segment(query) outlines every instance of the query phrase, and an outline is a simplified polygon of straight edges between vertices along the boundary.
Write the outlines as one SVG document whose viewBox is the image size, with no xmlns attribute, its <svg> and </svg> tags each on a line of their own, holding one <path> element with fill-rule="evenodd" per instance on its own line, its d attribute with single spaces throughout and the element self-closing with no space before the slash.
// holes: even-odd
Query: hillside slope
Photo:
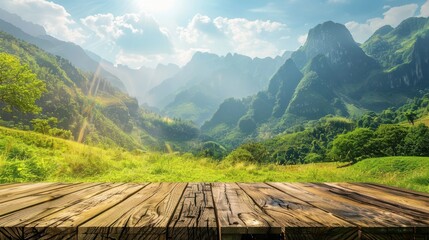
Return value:
<svg viewBox="0 0 429 240">
<path fill-rule="evenodd" d="M 27 129 L 34 128 L 31 120 L 36 118 L 41 119 L 47 119 L 51 117 L 58 119 L 57 128 L 71 130 L 74 140 L 98 145 L 111 146 L 118 146 L 130 149 L 158 148 L 164 146 L 164 141 L 191 140 L 198 136 L 198 129 L 187 122 L 181 121 L 165 120 L 161 117 L 140 109 L 136 99 L 131 97 L 114 87 L 101 76 L 96 73 L 86 73 L 74 67 L 69 61 L 57 56 L 53 56 L 37 47 L 0 31 L 0 52 L 8 53 L 18 57 L 22 64 L 28 65 L 31 71 L 35 73 L 39 79 L 45 82 L 47 91 L 36 103 L 44 110 L 39 114 L 24 114 L 18 111 L 6 112 L 2 111 L 0 116 L 2 125 L 12 126 Z M 183 138 L 176 137 L 183 134 Z"/>
<path fill-rule="evenodd" d="M 224 161 L 220 163 L 214 160 L 193 157 L 189 154 L 185 155 L 133 152 L 128 152 L 118 149 L 103 149 L 80 144 L 35 133 L 16 130 L 0 127 L 0 183 L 17 182 L 40 182 L 44 181 L 67 182 L 105 182 L 156 182 L 160 181 L 175 182 L 231 182 L 235 181 L 246 182 L 346 182 L 371 182 L 406 188 L 418 191 L 429 192 L 429 157 L 396 157 L 368 159 L 346 168 L 337 168 L 338 163 L 326 163 L 285 166 L 270 164 L 262 165 L 245 162 L 239 162 L 233 163 Z M 194 168 L 189 168 L 190 164 Z"/>
</svg>

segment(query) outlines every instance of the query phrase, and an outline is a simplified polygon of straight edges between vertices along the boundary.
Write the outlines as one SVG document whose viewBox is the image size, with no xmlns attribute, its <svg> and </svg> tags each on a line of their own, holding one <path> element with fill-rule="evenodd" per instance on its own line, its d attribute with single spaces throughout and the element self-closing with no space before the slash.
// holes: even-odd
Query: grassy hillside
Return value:
<svg viewBox="0 0 429 240">
<path fill-rule="evenodd" d="M 346 168 L 336 168 L 340 163 L 323 163 L 302 165 L 284 166 L 272 164 L 256 164 L 245 162 L 217 161 L 205 158 L 198 158 L 188 154 L 143 152 L 139 151 L 130 152 L 119 149 L 102 149 L 47 136 L 32 132 L 16 130 L 0 127 L 0 183 L 15 182 L 38 182 L 43 181 L 76 182 L 93 182 L 98 181 L 127 182 L 188 181 L 192 182 L 199 181 L 214 182 L 218 181 L 227 182 L 236 181 L 247 182 L 274 181 L 323 182 L 327 181 L 334 182 L 346 181 L 351 182 L 373 182 L 408 188 L 419 191 L 429 192 L 429 157 L 395 157 L 368 159 Z"/>
</svg>

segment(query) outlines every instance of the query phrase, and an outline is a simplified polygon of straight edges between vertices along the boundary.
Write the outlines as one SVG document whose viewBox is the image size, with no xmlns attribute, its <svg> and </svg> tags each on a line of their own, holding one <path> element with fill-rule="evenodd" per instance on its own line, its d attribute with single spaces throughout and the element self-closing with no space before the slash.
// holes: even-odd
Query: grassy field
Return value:
<svg viewBox="0 0 429 240">
<path fill-rule="evenodd" d="M 189 154 L 142 152 L 129 152 L 119 149 L 102 149 L 46 136 L 31 132 L 27 132 L 0 127 L 0 182 L 99 182 L 156 182 L 160 181 L 177 182 L 194 182 L 198 181 L 213 182 L 230 182 L 234 181 L 247 182 L 282 181 L 295 182 L 373 182 L 391 185 L 425 192 L 429 192 L 429 157 L 395 157 L 368 159 L 346 168 L 336 168 L 341 163 L 327 163 L 287 166 L 281 166 L 272 164 L 261 165 L 245 162 L 239 162 L 217 161 L 209 159 L 195 157 Z"/>
</svg>

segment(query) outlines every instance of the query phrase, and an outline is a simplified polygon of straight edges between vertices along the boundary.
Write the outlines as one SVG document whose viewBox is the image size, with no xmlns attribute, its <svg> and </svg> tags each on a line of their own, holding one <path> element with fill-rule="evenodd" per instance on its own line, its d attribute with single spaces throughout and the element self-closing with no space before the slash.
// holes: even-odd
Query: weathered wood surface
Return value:
<svg viewBox="0 0 429 240">
<path fill-rule="evenodd" d="M 22 184 L 0 184 L 0 239 L 184 239 L 306 239 L 420 239 L 429 240 L 429 194 L 375 184 L 353 183 L 140 183 L 78 183 L 74 184 L 48 183 Z"/>
</svg>

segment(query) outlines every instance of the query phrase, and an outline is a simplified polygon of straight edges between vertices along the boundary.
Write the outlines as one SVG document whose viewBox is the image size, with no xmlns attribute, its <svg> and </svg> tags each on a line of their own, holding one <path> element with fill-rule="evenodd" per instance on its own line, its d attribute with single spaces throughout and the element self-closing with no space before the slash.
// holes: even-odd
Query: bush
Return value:
<svg viewBox="0 0 429 240">
<path fill-rule="evenodd" d="M 238 148 L 229 154 L 225 159 L 225 161 L 237 162 L 244 161 L 252 162 L 254 161 L 254 157 L 252 155 L 248 150 L 240 148 Z"/>
</svg>

